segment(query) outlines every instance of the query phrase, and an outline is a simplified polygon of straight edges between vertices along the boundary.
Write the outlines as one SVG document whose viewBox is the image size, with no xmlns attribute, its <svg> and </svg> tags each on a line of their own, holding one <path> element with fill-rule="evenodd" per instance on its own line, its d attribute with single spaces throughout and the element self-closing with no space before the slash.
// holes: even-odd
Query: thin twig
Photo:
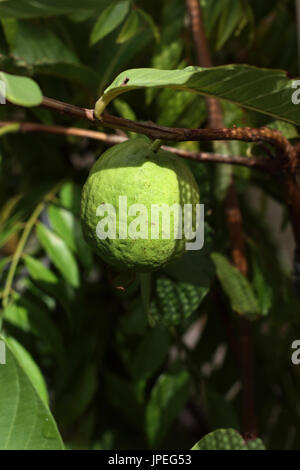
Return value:
<svg viewBox="0 0 300 470">
<path fill-rule="evenodd" d="M 25 224 L 24 230 L 21 236 L 19 241 L 15 252 L 12 258 L 12 262 L 9 269 L 4 288 L 3 293 L 3 300 L 2 298 L 3 307 L 7 306 L 10 293 L 16 270 L 29 236 L 33 228 L 45 206 L 47 201 L 50 200 L 57 191 L 61 185 L 61 183 L 59 183 L 50 191 L 36 207 L 28 220 Z M 1 320 L 0 322 L 0 329 L 1 327 Z"/>
<path fill-rule="evenodd" d="M 6 280 L 5 286 L 3 292 L 3 307 L 6 307 L 8 303 L 8 300 L 16 270 L 21 256 L 25 245 L 27 241 L 33 227 L 45 206 L 45 201 L 39 203 L 29 219 L 25 225 L 25 227 L 14 254 L 12 260 Z"/>
</svg>

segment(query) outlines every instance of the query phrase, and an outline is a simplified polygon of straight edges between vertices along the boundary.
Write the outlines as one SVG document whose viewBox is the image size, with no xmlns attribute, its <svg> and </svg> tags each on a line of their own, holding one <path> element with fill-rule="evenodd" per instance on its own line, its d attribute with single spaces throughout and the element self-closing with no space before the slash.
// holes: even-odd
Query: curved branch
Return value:
<svg viewBox="0 0 300 470">
<path fill-rule="evenodd" d="M 156 124 L 150 121 L 140 122 L 114 116 L 105 111 L 99 120 L 95 118 L 93 110 L 72 105 L 56 100 L 44 97 L 41 105 L 49 109 L 53 109 L 60 112 L 85 119 L 94 124 L 110 127 L 143 134 L 153 139 L 158 139 L 170 141 L 227 141 L 236 140 L 248 142 L 267 142 L 273 145 L 277 149 L 277 153 L 280 160 L 284 160 L 284 165 L 293 172 L 297 169 L 297 154 L 295 149 L 283 135 L 281 132 L 264 127 L 260 128 L 241 127 L 229 128 L 210 128 L 202 129 L 172 128 Z"/>
<path fill-rule="evenodd" d="M 275 175 L 279 169 L 275 160 L 266 159 L 265 157 L 255 157 L 233 156 L 207 152 L 203 152 L 191 151 L 163 145 L 161 148 L 177 155 L 183 158 L 196 161 L 200 163 L 205 162 L 223 163 L 227 164 L 238 165 L 256 169 L 270 173 Z M 61 126 L 53 126 L 30 122 L 0 121 L 0 128 L 5 126 L 18 124 L 17 125 L 15 132 L 40 132 L 64 135 L 73 135 L 73 136 L 89 138 L 101 141 L 109 145 L 117 144 L 126 141 L 128 137 L 112 134 L 107 134 L 103 132 L 71 127 L 69 128 Z"/>
</svg>

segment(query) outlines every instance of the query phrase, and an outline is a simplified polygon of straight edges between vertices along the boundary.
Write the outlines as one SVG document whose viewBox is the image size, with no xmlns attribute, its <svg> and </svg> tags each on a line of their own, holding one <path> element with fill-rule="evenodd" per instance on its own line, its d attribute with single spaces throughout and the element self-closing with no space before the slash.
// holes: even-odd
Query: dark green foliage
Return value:
<svg viewBox="0 0 300 470">
<path fill-rule="evenodd" d="M 119 274 L 93 255 L 82 234 L 80 219 L 81 189 L 96 158 L 108 147 L 102 141 L 68 135 L 18 132 L 18 125 L 0 125 L 0 340 L 7 348 L 7 365 L 0 364 L 0 449 L 63 449 L 191 449 L 222 449 L 247 450 L 300 449 L 299 367 L 291 362 L 293 341 L 300 338 L 299 280 L 292 277 L 294 244 L 279 178 L 249 168 L 192 161 L 188 162 L 199 186 L 201 203 L 205 204 L 205 235 L 203 250 L 189 252 L 142 282 L 136 274 Z M 187 81 L 181 82 L 182 70 L 196 63 L 196 55 L 184 0 L 125 1 L 91 0 L 0 0 L 0 80 L 5 82 L 8 102 L 0 107 L 0 120 L 88 129 L 89 122 L 39 107 L 43 95 L 89 109 L 120 72 L 138 68 L 174 70 L 172 79 L 156 70 L 130 71 L 131 83 L 139 88 L 113 100 L 108 106 L 108 112 L 124 118 L 175 127 L 203 128 L 208 125 L 207 106 L 201 92 L 221 97 L 225 126 L 268 126 L 281 131 L 294 144 L 299 136 L 300 108 L 291 103 L 291 77 L 299 73 L 295 1 L 200 0 L 214 65 L 223 67 L 201 73 L 189 68 Z M 242 392 L 239 362 L 241 356 L 239 322 L 250 318 L 254 341 L 254 379 L 259 438 L 246 440 L 242 436 Z M 228 231 L 224 216 L 227 191 L 233 173 L 240 204 L 249 271 L 247 280 L 232 264 Z M 265 145 L 236 142 L 165 142 L 185 150 L 270 158 Z M 110 91 L 124 92 L 119 82 Z M 101 132 L 114 133 L 114 129 L 102 128 Z"/>
</svg>

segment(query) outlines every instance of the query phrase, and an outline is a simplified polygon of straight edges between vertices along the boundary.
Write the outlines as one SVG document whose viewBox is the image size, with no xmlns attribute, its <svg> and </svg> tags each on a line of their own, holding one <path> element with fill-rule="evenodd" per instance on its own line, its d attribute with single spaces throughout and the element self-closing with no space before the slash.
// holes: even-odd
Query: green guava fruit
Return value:
<svg viewBox="0 0 300 470">
<path fill-rule="evenodd" d="M 170 207 L 174 204 L 181 205 L 190 204 L 193 212 L 199 202 L 199 190 L 192 173 L 184 161 L 179 157 L 161 149 L 155 152 L 151 147 L 149 139 L 136 138 L 114 146 L 103 153 L 93 166 L 82 191 L 81 210 L 81 219 L 84 236 L 95 252 L 106 262 L 120 271 L 148 272 L 160 268 L 184 253 L 186 240 L 182 227 L 184 219 L 183 212 L 181 221 L 171 210 L 169 219 L 170 229 L 155 212 L 153 216 L 151 210 L 164 204 Z M 126 206 L 120 202 L 120 195 L 122 201 L 126 200 Z M 181 227 L 183 235 L 178 240 Z M 108 236 L 102 233 L 110 231 Z M 144 206 L 132 206 L 136 204 Z"/>
</svg>

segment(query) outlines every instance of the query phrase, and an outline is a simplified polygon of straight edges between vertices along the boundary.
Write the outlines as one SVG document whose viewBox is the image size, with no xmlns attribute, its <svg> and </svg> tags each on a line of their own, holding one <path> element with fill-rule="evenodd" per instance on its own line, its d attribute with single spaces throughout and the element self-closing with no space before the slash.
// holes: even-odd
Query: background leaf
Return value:
<svg viewBox="0 0 300 470">
<path fill-rule="evenodd" d="M 187 372 L 179 367 L 176 366 L 167 373 L 160 376 L 152 391 L 151 396 L 146 409 L 146 427 L 148 439 L 150 446 L 157 445 L 163 438 L 176 417 L 186 402 L 189 389 L 189 376 Z"/>
<path fill-rule="evenodd" d="M 246 443 L 238 432 L 233 429 L 218 429 L 208 434 L 201 439 L 191 450 L 265 450 L 265 447 L 263 443 L 260 439 L 251 440 Z"/>
<path fill-rule="evenodd" d="M 38 85 L 31 79 L 27 77 L 24 77 L 8 74 L 4 72 L 0 72 L 0 78 L 5 84 L 6 99 L 17 105 L 26 106 L 36 106 L 40 104 L 42 100 L 42 94 L 40 89 Z"/>
<path fill-rule="evenodd" d="M 79 274 L 77 264 L 73 256 L 69 250 L 67 246 L 63 240 L 48 229 L 42 224 L 38 223 L 36 231 L 38 237 L 42 245 L 52 261 L 57 268 L 61 273 L 64 278 L 71 286 L 75 287 L 79 287 Z"/>
<path fill-rule="evenodd" d="M 211 256 L 216 266 L 217 274 L 223 288 L 230 300 L 232 309 L 238 313 L 247 315 L 251 319 L 260 313 L 260 312 L 257 300 L 250 284 L 246 278 L 222 255 L 218 253 L 213 253 Z"/>
<path fill-rule="evenodd" d="M 91 33 L 90 40 L 90 44 L 93 45 L 99 41 L 104 37 L 111 32 L 122 22 L 126 15 L 128 11 L 129 7 L 129 2 L 126 0 L 115 3 L 117 4 L 112 4 L 108 7 L 103 12 L 98 19 Z"/>
</svg>

